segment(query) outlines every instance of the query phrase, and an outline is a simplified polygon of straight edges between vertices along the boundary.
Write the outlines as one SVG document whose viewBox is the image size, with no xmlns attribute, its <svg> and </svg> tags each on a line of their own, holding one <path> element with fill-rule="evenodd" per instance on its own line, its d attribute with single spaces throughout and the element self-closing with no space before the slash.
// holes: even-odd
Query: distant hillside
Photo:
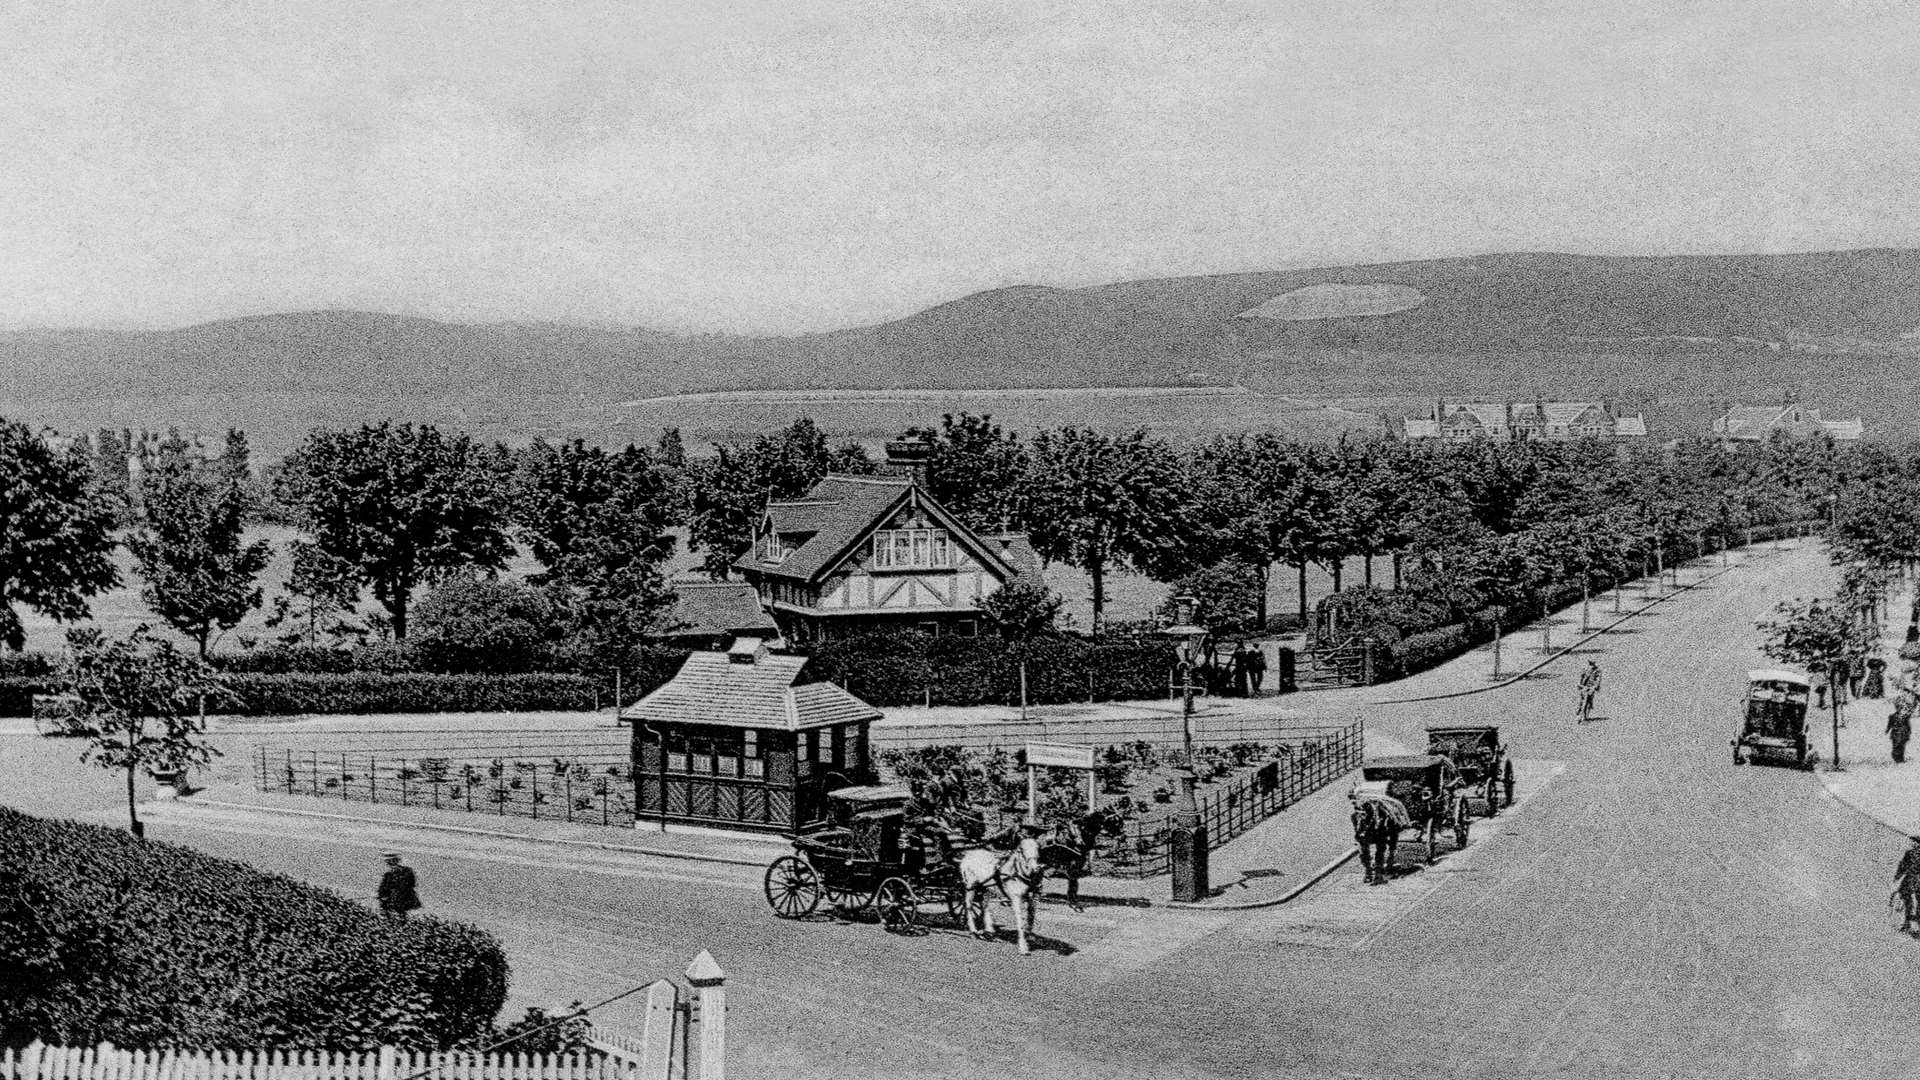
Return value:
<svg viewBox="0 0 1920 1080">
<path fill-rule="evenodd" d="M 1431 396 L 1613 395 L 1650 408 L 1701 412 L 1724 400 L 1770 398 L 1795 391 L 1832 412 L 1861 412 L 1879 429 L 1913 430 L 1920 410 L 1907 396 L 1920 348 L 1920 251 L 1872 250 L 1799 255 L 1644 258 L 1527 254 L 1132 282 L 1078 289 L 1015 287 L 972 295 L 884 325 L 787 338 L 704 337 L 550 324 L 459 325 L 362 312 L 324 311 L 230 320 L 163 332 L 40 331 L 0 334 L 0 405 L 15 414 L 164 416 L 186 409 L 217 414 L 220 401 L 244 402 L 247 416 L 284 416 L 287 428 L 383 415 L 486 418 L 497 427 L 540 412 L 554 426 L 571 409 L 606 410 L 619 401 L 697 391 L 839 387 L 955 389 L 1224 384 L 1390 412 Z M 589 431 L 616 422 L 609 413 L 578 425 Z"/>
</svg>

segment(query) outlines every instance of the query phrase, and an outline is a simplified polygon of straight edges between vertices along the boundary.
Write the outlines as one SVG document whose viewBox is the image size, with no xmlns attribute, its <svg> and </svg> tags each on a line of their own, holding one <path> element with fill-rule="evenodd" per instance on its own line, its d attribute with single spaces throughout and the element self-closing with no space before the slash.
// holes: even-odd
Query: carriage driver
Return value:
<svg viewBox="0 0 1920 1080">
<path fill-rule="evenodd" d="M 1895 873 L 1896 893 L 1903 906 L 1902 932 L 1920 932 L 1920 835 L 1910 836 L 1911 845 L 1901 858 Z"/>
</svg>

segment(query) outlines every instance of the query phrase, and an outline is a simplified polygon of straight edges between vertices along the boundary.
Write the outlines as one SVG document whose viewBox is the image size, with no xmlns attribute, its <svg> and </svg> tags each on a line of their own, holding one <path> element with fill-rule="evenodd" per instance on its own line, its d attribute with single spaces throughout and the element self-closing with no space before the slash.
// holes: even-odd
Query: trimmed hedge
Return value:
<svg viewBox="0 0 1920 1080">
<path fill-rule="evenodd" d="M 58 672 L 59 657 L 51 654 L 33 652 L 13 653 L 0 648 L 0 679 L 24 678 L 29 679 L 53 677 Z"/>
<path fill-rule="evenodd" d="M 807 673 L 814 678 L 836 682 L 866 702 L 881 707 L 927 704 L 964 706 L 1018 703 L 1019 668 L 1016 650 L 999 637 L 938 637 L 912 630 L 871 632 L 834 639 L 813 648 Z M 1033 642 L 1028 658 L 1028 699 L 1036 705 L 1100 700 L 1136 700 L 1166 696 L 1171 653 L 1165 642 L 1114 636 L 1094 638 L 1056 634 Z"/>
<path fill-rule="evenodd" d="M 38 694 L 51 694 L 59 692 L 59 680 L 55 678 L 34 678 L 0 677 L 0 717 L 27 717 L 32 715 L 32 697 Z"/>
<path fill-rule="evenodd" d="M 270 1045 L 298 1049 L 368 1050 L 384 1045 L 413 1049 L 448 1049 L 485 1037 L 506 998 L 509 967 L 498 940 L 471 926 L 426 917 L 395 922 L 325 890 L 233 862 L 94 825 L 41 819 L 0 808 L 0 1039 L 15 1047 L 37 1039 L 48 1044 L 203 1049 Z"/>
<path fill-rule="evenodd" d="M 236 700 L 221 709 L 236 715 L 258 715 L 537 711 L 554 710 L 583 711 L 595 707 L 597 682 L 584 676 L 552 674 L 481 675 L 391 674 L 361 672 L 344 674 L 228 675 L 226 681 Z"/>
</svg>

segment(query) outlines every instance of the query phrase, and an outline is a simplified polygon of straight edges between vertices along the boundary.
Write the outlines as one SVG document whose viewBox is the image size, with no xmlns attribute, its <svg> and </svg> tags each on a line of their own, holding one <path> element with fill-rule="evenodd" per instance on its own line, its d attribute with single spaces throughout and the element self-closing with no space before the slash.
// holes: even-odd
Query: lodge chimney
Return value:
<svg viewBox="0 0 1920 1080">
<path fill-rule="evenodd" d="M 927 469 L 933 450 L 931 438 L 923 434 L 909 433 L 896 440 L 889 441 L 886 445 L 888 471 L 897 475 L 908 475 L 916 486 L 925 488 L 927 483 Z"/>
</svg>

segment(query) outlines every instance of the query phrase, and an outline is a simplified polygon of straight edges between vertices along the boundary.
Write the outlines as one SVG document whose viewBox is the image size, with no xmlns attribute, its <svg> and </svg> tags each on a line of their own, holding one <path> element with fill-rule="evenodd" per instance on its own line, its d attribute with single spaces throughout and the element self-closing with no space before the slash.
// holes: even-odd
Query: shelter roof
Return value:
<svg viewBox="0 0 1920 1080">
<path fill-rule="evenodd" d="M 749 663 L 715 651 L 691 653 L 675 677 L 621 712 L 621 720 L 697 724 L 794 731 L 880 717 L 878 710 L 828 682 L 795 685 L 808 658 L 779 655 L 757 650 Z"/>
</svg>

